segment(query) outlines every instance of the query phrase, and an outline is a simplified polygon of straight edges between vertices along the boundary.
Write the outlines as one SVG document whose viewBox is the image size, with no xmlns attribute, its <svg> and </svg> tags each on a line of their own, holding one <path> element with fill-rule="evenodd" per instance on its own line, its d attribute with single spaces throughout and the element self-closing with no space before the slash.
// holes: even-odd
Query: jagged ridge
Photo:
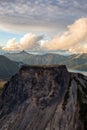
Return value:
<svg viewBox="0 0 87 130">
<path fill-rule="evenodd" d="M 78 95 L 77 96 L 78 84 L 79 80 L 86 90 L 87 77 L 83 76 L 80 76 L 80 74 L 76 74 L 70 73 L 67 70 L 65 65 L 61 65 L 49 66 L 45 65 L 43 66 L 24 66 L 20 69 L 19 73 L 13 76 L 7 84 L 5 84 L 3 91 L 1 95 L 0 106 L 0 130 L 6 130 L 4 129 L 11 130 L 66 130 L 68 129 L 73 130 L 77 130 L 79 129 L 83 130 L 84 126 L 84 122 L 79 119 L 80 114 L 79 111 L 79 103 L 77 99 Z M 77 117 L 76 115 L 77 112 Z"/>
</svg>

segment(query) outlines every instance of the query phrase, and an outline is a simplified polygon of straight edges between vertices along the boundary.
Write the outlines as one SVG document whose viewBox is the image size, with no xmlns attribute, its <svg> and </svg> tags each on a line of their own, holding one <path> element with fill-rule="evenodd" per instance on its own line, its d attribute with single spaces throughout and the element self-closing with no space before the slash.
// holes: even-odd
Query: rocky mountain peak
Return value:
<svg viewBox="0 0 87 130">
<path fill-rule="evenodd" d="M 79 115 L 80 104 L 78 98 L 78 88 L 83 93 L 82 89 L 87 89 L 86 87 L 87 81 L 87 77 L 83 76 L 84 75 L 69 73 L 65 65 L 53 65 L 55 66 L 47 65 L 40 66 L 34 65 L 36 66 L 29 66 L 25 65 L 23 66 L 22 66 L 18 74 L 14 75 L 5 85 L 0 99 L 0 130 L 52 130 L 69 130 L 67 129 L 73 130 L 77 130 L 80 128 L 82 130 L 83 126 L 85 129 L 84 123 L 79 118 L 80 113 Z M 85 92 L 84 91 L 84 96 L 85 96 Z M 84 101 L 85 101 L 86 102 L 86 97 Z M 76 115 L 77 112 L 77 117 Z"/>
</svg>

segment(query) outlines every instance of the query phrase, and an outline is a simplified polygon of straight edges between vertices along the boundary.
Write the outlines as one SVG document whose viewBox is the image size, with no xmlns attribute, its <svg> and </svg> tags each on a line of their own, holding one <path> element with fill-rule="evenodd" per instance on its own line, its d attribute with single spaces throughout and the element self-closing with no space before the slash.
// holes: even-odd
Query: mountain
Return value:
<svg viewBox="0 0 87 130">
<path fill-rule="evenodd" d="M 78 73 L 69 73 L 67 70 L 65 65 L 46 65 L 44 66 L 22 66 L 19 72 L 20 73 L 15 74 L 5 85 L 2 92 L 0 99 L 0 130 L 87 130 L 87 77 Z"/>
<path fill-rule="evenodd" d="M 5 51 L 4 52 L 0 46 L 0 55 L 2 55 L 6 52 Z"/>
<path fill-rule="evenodd" d="M 27 60 L 26 59 L 29 55 L 27 52 L 23 51 L 16 53 L 6 53 L 3 55 L 9 58 L 9 59 L 14 60 L 20 62 L 18 61 L 22 62 L 21 61 L 23 62 Z"/>
<path fill-rule="evenodd" d="M 19 61 L 24 63 L 25 64 L 34 65 L 38 64 L 36 65 L 42 65 L 46 64 L 50 65 L 55 64 L 61 64 L 59 65 L 64 64 L 70 69 L 74 69 L 87 71 L 87 66 L 84 64 L 87 64 L 87 54 L 78 54 L 68 55 L 66 56 L 58 54 L 52 53 L 41 55 L 30 54 L 24 51 L 17 53 L 11 53 L 11 54 L 9 53 L 5 54 L 5 56 L 12 60 L 14 59 L 14 60 L 19 62 Z"/>
<path fill-rule="evenodd" d="M 87 65 L 86 67 L 87 61 L 87 54 L 75 54 L 77 55 L 73 55 L 66 64 L 69 68 L 75 68 L 81 70 L 86 70 L 87 72 Z"/>
<path fill-rule="evenodd" d="M 0 55 L 0 79 L 6 80 L 10 78 L 10 77 L 16 73 L 17 73 L 17 72 L 19 69 L 21 64 L 20 63 L 9 60 L 8 58 L 2 55 Z"/>
<path fill-rule="evenodd" d="M 84 64 L 75 66 L 71 69 L 77 70 L 80 70 L 87 71 L 87 63 Z"/>
</svg>

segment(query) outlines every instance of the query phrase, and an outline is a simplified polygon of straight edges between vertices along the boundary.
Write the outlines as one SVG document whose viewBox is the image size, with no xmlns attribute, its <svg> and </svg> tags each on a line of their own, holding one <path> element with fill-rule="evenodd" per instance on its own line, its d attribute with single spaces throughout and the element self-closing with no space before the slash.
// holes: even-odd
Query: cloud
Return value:
<svg viewBox="0 0 87 130">
<path fill-rule="evenodd" d="M 0 50 L 2 50 L 2 47 L 0 45 Z"/>
<path fill-rule="evenodd" d="M 63 49 L 68 49 L 72 47 L 73 48 L 74 46 L 74 48 L 78 46 L 78 48 L 79 46 L 81 51 L 82 44 L 87 44 L 87 18 L 82 18 L 77 20 L 73 23 L 74 24 L 68 26 L 68 31 L 64 32 L 63 35 L 59 36 L 57 36 L 53 37 L 50 41 L 46 42 L 45 42 L 42 44 L 41 45 L 42 47 L 48 50 L 52 50 Z M 78 50 L 80 49 L 75 49 Z"/>
<path fill-rule="evenodd" d="M 9 50 L 13 51 L 20 50 L 27 50 L 35 48 L 37 46 L 39 46 L 39 42 L 43 39 L 43 35 L 40 35 L 38 36 L 34 34 L 30 33 L 26 34 L 25 33 L 24 38 L 23 36 L 20 40 L 20 42 L 16 42 L 16 38 L 10 39 L 8 41 L 6 45 L 7 46 L 5 46 L 1 49 L 5 50 L 9 51 Z"/>
<path fill-rule="evenodd" d="M 35 47 L 35 45 L 39 45 L 39 42 L 43 39 L 43 35 L 38 36 L 34 34 L 31 33 L 29 34 L 24 35 L 23 39 L 22 37 L 20 41 L 20 47 L 21 45 L 22 49 L 27 50 L 31 49 Z"/>
<path fill-rule="evenodd" d="M 87 53 L 87 18 L 82 18 L 77 20 L 72 24 L 67 26 L 67 31 L 65 31 L 62 35 L 58 35 L 54 36 L 49 40 L 44 40 L 44 39 L 43 35 L 38 35 L 30 33 L 25 34 L 20 40 L 18 43 L 15 38 L 11 39 L 7 42 L 6 46 L 5 46 L 1 49 L 6 50 L 48 50 L 46 51 L 51 50 L 56 50 L 60 49 L 63 50 L 67 50 L 74 52 L 82 52 Z"/>
<path fill-rule="evenodd" d="M 7 46 L 2 47 L 2 49 L 7 51 L 12 50 L 10 51 L 19 50 L 20 49 L 20 45 L 16 42 L 16 38 L 11 38 L 13 39 L 9 39 L 6 45 Z"/>
<path fill-rule="evenodd" d="M 0 29 L 8 31 L 26 32 L 38 31 L 47 32 L 60 30 L 66 27 L 66 25 L 70 24 L 76 19 L 80 17 L 85 16 L 87 15 L 86 11 L 87 9 L 87 4 L 86 0 L 49 0 L 20 0 L 22 1 L 14 0 L 2 0 L 4 1 L 0 1 Z"/>
<path fill-rule="evenodd" d="M 85 45 L 79 45 L 81 46 L 76 46 L 69 49 L 69 52 L 76 53 L 74 52 L 86 53 L 87 53 L 87 46 Z"/>
</svg>

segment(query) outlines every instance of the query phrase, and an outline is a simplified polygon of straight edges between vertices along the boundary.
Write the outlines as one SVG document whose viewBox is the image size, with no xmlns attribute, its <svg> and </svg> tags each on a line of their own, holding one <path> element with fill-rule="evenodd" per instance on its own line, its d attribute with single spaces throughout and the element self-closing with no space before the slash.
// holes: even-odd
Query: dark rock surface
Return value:
<svg viewBox="0 0 87 130">
<path fill-rule="evenodd" d="M 5 85 L 2 93 L 0 99 L 0 130 L 80 130 L 86 130 L 86 116 L 84 120 L 81 114 L 80 113 L 80 109 L 82 113 L 83 110 L 79 107 L 85 102 L 85 107 L 87 104 L 87 92 L 86 94 L 87 86 L 87 77 L 84 76 L 79 74 L 69 73 L 67 70 L 65 65 L 60 65 L 62 66 L 56 65 L 52 66 L 48 66 L 44 65 L 46 66 L 24 66 L 20 69 L 19 73 L 13 76 Z M 80 92 L 84 95 L 81 95 L 81 102 L 79 101 L 79 97 L 78 90 L 80 90 Z M 85 111 L 85 114 L 87 114 L 87 111 Z M 82 90 L 84 89 L 85 91 Z"/>
</svg>

